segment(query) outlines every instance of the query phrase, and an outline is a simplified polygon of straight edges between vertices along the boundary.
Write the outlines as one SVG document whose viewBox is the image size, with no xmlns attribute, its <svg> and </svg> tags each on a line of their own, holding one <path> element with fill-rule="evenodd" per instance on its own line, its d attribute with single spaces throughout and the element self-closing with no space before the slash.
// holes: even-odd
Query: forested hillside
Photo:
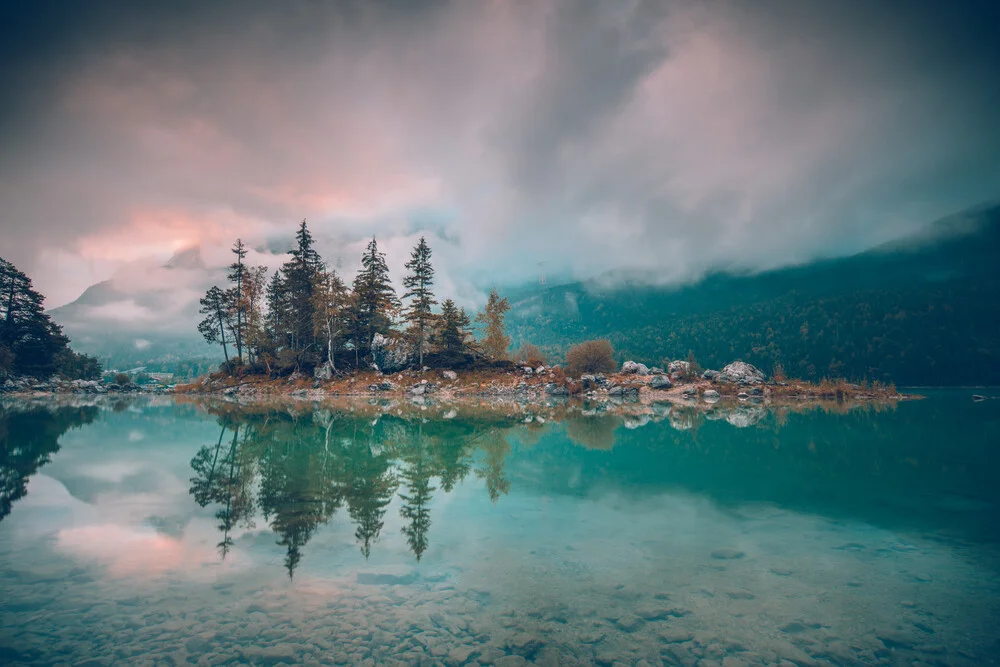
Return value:
<svg viewBox="0 0 1000 667">
<path fill-rule="evenodd" d="M 514 297 L 508 321 L 515 345 L 528 340 L 557 357 L 571 344 L 589 338 L 609 338 L 622 358 L 632 358 L 650 363 L 686 357 L 690 349 L 703 367 L 718 367 L 738 357 L 771 372 L 779 362 L 789 375 L 812 379 L 839 377 L 891 380 L 899 384 L 997 384 L 1000 376 L 1000 206 L 993 205 L 938 222 L 919 238 L 850 257 L 752 276 L 714 275 L 695 285 L 678 288 L 661 288 L 623 284 L 611 289 L 592 283 L 577 283 L 530 291 Z"/>
</svg>

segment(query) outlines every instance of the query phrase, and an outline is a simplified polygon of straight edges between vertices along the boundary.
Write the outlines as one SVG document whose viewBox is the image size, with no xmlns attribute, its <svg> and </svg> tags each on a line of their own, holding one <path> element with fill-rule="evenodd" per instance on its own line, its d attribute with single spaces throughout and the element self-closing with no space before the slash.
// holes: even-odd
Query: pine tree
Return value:
<svg viewBox="0 0 1000 667">
<path fill-rule="evenodd" d="M 247 250 L 241 239 L 237 239 L 231 250 L 237 259 L 229 266 L 228 279 L 232 286 L 227 292 L 227 300 L 232 312 L 229 320 L 231 324 L 231 337 L 235 344 L 237 353 L 237 363 L 243 363 L 243 351 L 246 332 L 248 301 L 244 289 L 246 279 L 247 269 L 243 261 L 247 254 Z"/>
<path fill-rule="evenodd" d="M 362 268 L 354 279 L 353 290 L 355 294 L 353 315 L 355 319 L 354 329 L 359 337 L 354 340 L 356 348 L 362 351 L 366 357 L 370 351 L 372 342 L 376 333 L 387 334 L 392 324 L 392 316 L 400 306 L 390 280 L 384 253 L 379 252 L 374 236 L 362 257 Z"/>
<path fill-rule="evenodd" d="M 280 269 L 272 275 L 266 290 L 267 313 L 265 323 L 268 333 L 274 347 L 287 343 L 287 334 L 285 324 L 285 287 Z"/>
<path fill-rule="evenodd" d="M 485 325 L 484 337 L 480 341 L 486 353 L 490 356 L 497 359 L 505 359 L 510 345 L 510 339 L 505 333 L 504 316 L 511 309 L 507 298 L 500 298 L 496 288 L 492 288 L 484 311 L 476 315 L 476 321 Z"/>
<path fill-rule="evenodd" d="M 208 343 L 218 343 L 222 345 L 227 366 L 229 362 L 227 339 L 226 335 L 228 314 L 228 300 L 225 293 L 217 286 L 213 286 L 207 291 L 205 296 L 200 300 L 201 308 L 199 312 L 207 316 L 198 324 L 198 330 Z"/>
<path fill-rule="evenodd" d="M 447 299 L 442 304 L 442 311 L 440 317 L 440 328 L 436 338 L 438 344 L 445 353 L 464 353 L 465 342 L 468 335 L 468 328 L 470 324 L 470 319 L 463 309 L 459 310 L 452 299 Z"/>
<path fill-rule="evenodd" d="M 54 323 L 44 310 L 44 296 L 33 288 L 31 279 L 9 262 L 0 257 L 0 370 L 21 374 L 44 376 L 57 372 L 67 376 L 78 377 L 83 373 L 92 375 L 97 362 L 91 357 L 77 354 L 68 348 L 69 341 L 58 325 Z"/>
<path fill-rule="evenodd" d="M 290 252 L 292 258 L 282 266 L 282 310 L 283 322 L 289 335 L 288 346 L 297 353 L 307 350 L 314 344 L 314 307 L 313 292 L 318 277 L 323 268 L 323 263 L 318 253 L 314 248 L 314 242 L 304 219 L 296 235 L 296 246 Z"/>
<path fill-rule="evenodd" d="M 424 347 L 427 329 L 432 319 L 431 307 L 437 303 L 433 296 L 432 290 L 434 271 L 430 262 L 431 250 L 422 236 L 419 242 L 412 252 L 410 261 L 405 266 L 410 272 L 403 281 L 407 291 L 402 297 L 412 299 L 410 305 L 405 314 L 405 318 L 411 325 L 417 336 L 418 346 L 419 366 L 423 366 Z"/>
</svg>

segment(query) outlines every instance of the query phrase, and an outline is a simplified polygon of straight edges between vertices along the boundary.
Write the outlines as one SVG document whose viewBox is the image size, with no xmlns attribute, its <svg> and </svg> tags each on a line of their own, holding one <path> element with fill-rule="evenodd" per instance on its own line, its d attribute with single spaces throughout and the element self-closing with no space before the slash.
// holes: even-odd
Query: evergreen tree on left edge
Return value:
<svg viewBox="0 0 1000 667">
<path fill-rule="evenodd" d="M 42 377 L 58 374 L 70 379 L 99 379 L 102 369 L 96 358 L 76 353 L 69 348 L 69 340 L 45 312 L 43 306 L 44 296 L 34 289 L 30 278 L 8 261 L 0 257 L 0 376 L 15 375 Z"/>
</svg>

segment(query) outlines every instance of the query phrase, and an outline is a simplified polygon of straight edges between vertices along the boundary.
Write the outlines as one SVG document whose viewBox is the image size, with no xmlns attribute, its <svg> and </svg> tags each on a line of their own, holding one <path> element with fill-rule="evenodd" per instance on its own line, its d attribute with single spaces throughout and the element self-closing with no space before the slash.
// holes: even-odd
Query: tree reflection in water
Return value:
<svg viewBox="0 0 1000 667">
<path fill-rule="evenodd" d="M 29 477 L 49 461 L 59 449 L 59 438 L 70 429 L 94 422 L 100 410 L 93 406 L 58 406 L 48 407 L 37 404 L 20 405 L 16 403 L 0 404 L 0 521 L 10 514 L 14 503 L 26 495 Z"/>
<path fill-rule="evenodd" d="M 405 541 L 418 561 L 429 546 L 430 504 L 435 491 L 450 492 L 474 469 L 494 503 L 511 488 L 504 472 L 511 430 L 523 426 L 517 418 L 494 415 L 480 418 L 427 420 L 418 413 L 403 415 L 324 410 L 299 412 L 280 408 L 240 408 L 229 405 L 210 408 L 221 426 L 217 441 L 200 449 L 191 461 L 190 493 L 201 507 L 214 504 L 222 538 L 218 546 L 223 558 L 233 546 L 231 532 L 236 528 L 252 529 L 257 513 L 278 536 L 278 543 L 286 548 L 285 565 L 291 578 L 302 557 L 302 550 L 318 527 L 329 522 L 344 504 L 362 555 L 368 559 L 384 528 L 385 515 L 394 497 L 398 497 Z"/>
</svg>

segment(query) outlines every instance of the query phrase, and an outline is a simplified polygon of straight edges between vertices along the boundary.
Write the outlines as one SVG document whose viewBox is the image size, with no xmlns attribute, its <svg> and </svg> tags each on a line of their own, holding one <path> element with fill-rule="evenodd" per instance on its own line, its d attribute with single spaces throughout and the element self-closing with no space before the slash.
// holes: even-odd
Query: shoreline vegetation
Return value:
<svg viewBox="0 0 1000 667">
<path fill-rule="evenodd" d="M 377 371 L 357 371 L 322 381 L 303 375 L 275 379 L 253 375 L 239 376 L 217 373 L 192 383 L 174 386 L 172 393 L 181 395 L 238 397 L 242 399 L 301 398 L 320 400 L 328 398 L 408 398 L 418 403 L 429 400 L 443 402 L 464 399 L 498 399 L 516 402 L 579 401 L 620 403 L 683 402 L 712 404 L 728 400 L 774 403 L 790 403 L 808 401 L 860 402 L 871 401 L 894 401 L 918 398 L 916 394 L 902 394 L 892 385 L 825 381 L 820 383 L 797 381 L 747 383 L 716 379 L 673 377 L 654 369 L 643 374 L 627 372 L 584 374 L 579 378 L 568 377 L 561 366 L 540 366 L 535 369 L 466 371 L 438 370 L 415 371 L 409 370 L 387 375 Z"/>
<path fill-rule="evenodd" d="M 629 360 L 619 363 L 609 340 L 587 340 L 570 347 L 555 364 L 537 347 L 526 340 L 514 351 L 504 323 L 511 304 L 493 288 L 482 311 L 472 317 L 450 299 L 439 301 L 435 295 L 431 248 L 422 236 L 405 264 L 404 293 L 398 298 L 383 254 L 373 236 L 361 257 L 361 267 L 350 286 L 319 255 L 305 220 L 301 221 L 289 259 L 276 272 L 246 263 L 248 248 L 237 238 L 225 286 L 212 286 L 202 298 L 198 331 L 207 342 L 218 346 L 224 360 L 217 371 L 188 384 L 165 385 L 151 378 L 101 370 L 95 360 L 69 351 L 68 341 L 41 310 L 41 295 L 31 289 L 29 278 L 4 262 L 5 285 L 23 291 L 31 308 L 19 307 L 11 299 L 3 312 L 3 331 L 9 331 L 22 313 L 28 313 L 57 341 L 53 352 L 86 361 L 86 368 L 67 371 L 52 362 L 52 357 L 29 359 L 30 345 L 0 347 L 0 394 L 121 394 L 147 392 L 253 398 L 284 396 L 320 400 L 327 397 L 358 396 L 408 397 L 417 402 L 483 398 L 529 403 L 576 400 L 618 404 L 664 402 L 712 405 L 727 400 L 767 403 L 833 401 L 840 404 L 905 400 L 892 383 L 838 380 L 807 381 L 787 379 L 781 363 L 776 363 L 770 375 L 747 363 L 737 360 L 718 370 L 702 370 L 691 350 L 685 360 L 662 359 L 660 368 Z"/>
<path fill-rule="evenodd" d="M 417 405 L 486 402 L 498 404 L 549 405 L 574 404 L 611 407 L 646 406 L 657 403 L 696 406 L 709 409 L 718 404 L 774 406 L 805 404 L 852 406 L 870 403 L 886 403 L 923 398 L 919 394 L 901 393 L 892 385 L 839 382 L 764 381 L 752 382 L 673 376 L 655 370 L 589 374 L 578 378 L 567 377 L 562 367 L 538 367 L 534 369 L 461 371 L 442 370 L 402 371 L 387 375 L 377 371 L 345 372 L 326 381 L 298 374 L 283 378 L 215 373 L 195 382 L 169 387 L 76 380 L 22 381 L 0 385 L 0 396 L 35 397 L 66 395 L 120 396 L 151 395 L 186 397 L 192 400 L 252 402 L 299 400 L 318 402 L 359 399 L 406 400 Z"/>
</svg>

